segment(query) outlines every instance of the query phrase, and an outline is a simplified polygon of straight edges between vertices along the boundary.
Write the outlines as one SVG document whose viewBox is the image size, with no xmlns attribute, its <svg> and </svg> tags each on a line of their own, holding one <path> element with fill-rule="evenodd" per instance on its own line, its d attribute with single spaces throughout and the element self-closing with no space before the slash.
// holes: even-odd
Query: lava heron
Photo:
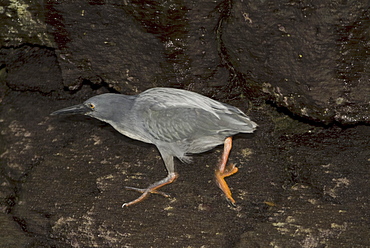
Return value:
<svg viewBox="0 0 370 248">
<path fill-rule="evenodd" d="M 153 144 L 157 147 L 164 161 L 168 174 L 165 178 L 150 185 L 144 189 L 129 187 L 142 193 L 140 197 L 122 205 L 122 207 L 132 205 L 142 200 L 151 193 L 159 193 L 168 197 L 168 195 L 157 190 L 161 187 L 174 181 L 178 176 L 174 167 L 174 156 L 183 162 L 191 162 L 189 155 L 204 152 L 224 143 L 224 148 L 220 163 L 215 172 L 216 182 L 230 203 L 235 206 L 235 201 L 224 178 L 236 173 L 239 169 L 233 165 L 226 166 L 232 145 L 232 136 L 238 133 L 252 133 L 258 125 L 239 109 L 233 106 L 219 102 L 199 94 L 185 90 L 170 88 L 153 88 L 136 95 L 128 95 L 109 93 L 94 96 L 81 104 L 69 107 L 54 112 L 50 115 L 71 114 L 83 114 L 108 123 L 114 127 L 120 133 L 134 139 Z"/>
</svg>

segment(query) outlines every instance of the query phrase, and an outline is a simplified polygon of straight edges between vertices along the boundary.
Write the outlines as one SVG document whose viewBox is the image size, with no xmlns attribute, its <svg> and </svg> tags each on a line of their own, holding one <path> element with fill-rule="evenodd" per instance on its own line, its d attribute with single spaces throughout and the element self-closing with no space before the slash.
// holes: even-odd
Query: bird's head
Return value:
<svg viewBox="0 0 370 248">
<path fill-rule="evenodd" d="M 126 111 L 130 109 L 133 102 L 134 97 L 120 94 L 107 93 L 105 94 L 97 95 L 85 101 L 84 103 L 72 106 L 55 111 L 50 115 L 58 115 L 81 114 L 93 117 L 95 118 L 109 123 L 117 118 L 121 117 Z"/>
</svg>

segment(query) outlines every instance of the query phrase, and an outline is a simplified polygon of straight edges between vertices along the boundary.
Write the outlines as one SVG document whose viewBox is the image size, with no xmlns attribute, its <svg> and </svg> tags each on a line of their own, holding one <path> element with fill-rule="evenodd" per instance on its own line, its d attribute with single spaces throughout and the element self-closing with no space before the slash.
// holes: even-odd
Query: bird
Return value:
<svg viewBox="0 0 370 248">
<path fill-rule="evenodd" d="M 51 115 L 80 114 L 92 117 L 109 124 L 120 133 L 130 138 L 155 145 L 160 153 L 167 171 L 167 177 L 151 184 L 146 188 L 138 188 L 126 186 L 127 189 L 135 190 L 141 193 L 139 197 L 129 202 L 123 203 L 122 207 L 128 207 L 141 201 L 152 193 L 162 194 L 167 197 L 170 195 L 157 190 L 163 186 L 174 182 L 178 177 L 174 164 L 174 157 L 178 158 L 181 162 L 190 163 L 192 154 L 202 153 L 220 145 L 224 145 L 223 152 L 219 163 L 215 170 L 215 177 L 217 185 L 223 192 L 230 205 L 237 206 L 225 178 L 236 173 L 239 169 L 233 164 L 227 165 L 229 154 L 232 148 L 232 137 L 239 133 L 252 133 L 256 130 L 257 124 L 238 108 L 212 99 L 203 95 L 183 89 L 160 87 L 155 87 L 147 90 L 137 95 L 127 95 L 116 93 L 106 93 L 94 96 L 80 104 L 54 111 Z"/>
</svg>

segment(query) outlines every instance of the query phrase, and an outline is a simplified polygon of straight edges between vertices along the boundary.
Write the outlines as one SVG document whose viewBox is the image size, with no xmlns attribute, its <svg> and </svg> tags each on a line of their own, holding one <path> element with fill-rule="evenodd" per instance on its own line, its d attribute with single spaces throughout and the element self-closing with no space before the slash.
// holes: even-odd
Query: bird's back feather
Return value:
<svg viewBox="0 0 370 248">
<path fill-rule="evenodd" d="M 185 154 L 190 153 L 198 153 L 206 151 L 220 144 L 222 144 L 225 138 L 240 133 L 252 133 L 255 129 L 257 124 L 250 120 L 249 117 L 237 108 L 214 100 L 199 94 L 192 92 L 178 89 L 166 88 L 154 88 L 141 93 L 134 101 L 141 104 L 133 104 L 132 112 L 137 115 L 135 119 L 141 120 L 140 127 L 138 126 L 146 135 L 150 135 L 149 139 L 159 147 L 167 146 L 167 149 L 171 149 L 174 156 L 185 159 Z"/>
</svg>

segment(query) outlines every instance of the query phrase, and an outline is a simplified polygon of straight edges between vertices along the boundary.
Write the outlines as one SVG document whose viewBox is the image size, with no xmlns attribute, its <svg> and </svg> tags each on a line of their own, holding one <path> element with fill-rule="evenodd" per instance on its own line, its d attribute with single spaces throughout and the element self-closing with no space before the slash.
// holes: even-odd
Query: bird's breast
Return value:
<svg viewBox="0 0 370 248">
<path fill-rule="evenodd" d="M 142 135 L 141 135 L 137 132 L 131 131 L 124 128 L 118 126 L 112 125 L 117 131 L 126 136 L 132 139 L 138 140 L 147 143 L 153 143 L 152 141 Z"/>
</svg>

